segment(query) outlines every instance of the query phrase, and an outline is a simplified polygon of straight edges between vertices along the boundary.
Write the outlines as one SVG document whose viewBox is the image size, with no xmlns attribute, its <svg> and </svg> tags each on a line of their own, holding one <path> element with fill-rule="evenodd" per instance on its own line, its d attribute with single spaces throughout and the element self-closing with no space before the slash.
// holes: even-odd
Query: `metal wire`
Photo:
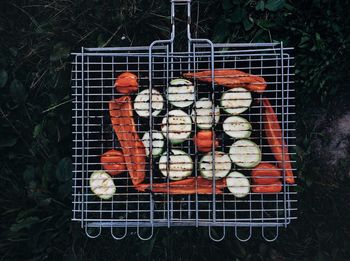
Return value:
<svg viewBox="0 0 350 261">
<path fill-rule="evenodd" d="M 189 23 L 187 30 L 189 43 L 187 52 L 174 51 L 173 43 L 175 36 L 175 8 L 178 4 L 185 5 L 190 20 L 190 1 L 172 1 L 171 20 L 172 33 L 170 39 L 153 42 L 149 47 L 93 48 L 82 48 L 81 53 L 73 53 L 72 72 L 73 117 L 73 215 L 72 220 L 79 221 L 89 237 L 96 237 L 101 234 L 102 228 L 108 227 L 113 238 L 122 240 L 132 228 L 136 228 L 138 237 L 145 240 L 151 238 L 155 227 L 191 226 L 200 227 L 208 227 L 209 236 L 216 241 L 223 240 L 230 228 L 234 227 L 233 236 L 242 241 L 250 240 L 254 227 L 259 227 L 263 238 L 270 242 L 278 237 L 279 227 L 285 227 L 297 216 L 295 184 L 286 183 L 286 168 L 280 168 L 283 190 L 279 193 L 257 193 L 251 192 L 244 198 L 236 198 L 226 189 L 219 195 L 215 195 L 215 179 L 212 186 L 212 195 L 198 195 L 198 185 L 196 181 L 196 193 L 192 195 L 170 195 L 170 177 L 163 176 L 159 170 L 159 159 L 152 155 L 152 145 L 150 145 L 150 156 L 146 161 L 146 174 L 145 183 L 149 183 L 152 191 L 153 184 L 163 182 L 167 184 L 167 193 L 138 192 L 133 186 L 129 175 L 125 173 L 112 177 L 117 191 L 110 200 L 99 199 L 89 188 L 89 178 L 94 171 L 103 169 L 99 161 L 101 154 L 111 149 L 122 149 L 113 129 L 109 116 L 108 102 L 123 95 L 114 90 L 114 81 L 119 74 L 128 71 L 137 75 L 139 82 L 139 92 L 131 94 L 132 100 L 144 89 L 150 90 L 149 100 L 152 101 L 152 89 L 158 90 L 163 96 L 166 106 L 159 115 L 153 116 L 149 105 L 149 118 L 141 118 L 133 111 L 136 128 L 140 137 L 148 132 L 152 141 L 153 130 L 161 131 L 162 119 L 174 108 L 168 101 L 169 82 L 187 72 L 198 72 L 204 70 L 211 70 L 212 83 L 208 85 L 196 79 L 191 80 L 195 87 L 195 103 L 201 98 L 206 97 L 212 101 L 212 120 L 214 121 L 215 107 L 220 106 L 220 121 L 212 126 L 220 145 L 217 149 L 212 146 L 212 151 L 227 151 L 236 140 L 225 134 L 222 128 L 223 121 L 229 116 L 220 105 L 221 94 L 227 89 L 214 83 L 214 69 L 235 69 L 264 78 L 267 84 L 267 90 L 262 94 L 253 93 L 253 102 L 249 109 L 240 115 L 249 121 L 253 128 L 250 140 L 256 143 L 262 152 L 262 163 L 278 164 L 267 141 L 263 118 L 264 110 L 262 99 L 268 97 L 280 122 L 284 143 L 282 147 L 282 159 L 286 153 L 291 158 L 290 162 L 295 164 L 295 104 L 292 73 L 294 59 L 291 54 L 292 48 L 285 48 L 282 43 L 246 44 L 215 44 L 206 39 L 191 39 Z M 169 131 L 166 135 L 167 170 L 169 170 L 169 157 L 171 149 L 180 149 L 191 156 L 194 166 L 192 176 L 197 177 L 201 175 L 198 165 L 202 155 L 192 140 L 195 133 L 199 130 L 194 122 L 191 136 L 180 144 L 174 145 L 169 142 Z M 253 187 L 250 168 L 243 168 L 233 164 L 231 171 L 239 171 L 248 178 Z M 193 109 L 192 105 L 181 109 L 190 116 Z M 222 227 L 222 235 L 218 234 L 216 227 Z M 215 176 L 215 167 L 211 172 Z M 198 115 L 193 116 L 195 122 Z M 169 128 L 169 120 L 165 123 Z M 268 234 L 265 228 L 270 228 Z M 91 227 L 98 230 L 91 231 Z"/>
</svg>

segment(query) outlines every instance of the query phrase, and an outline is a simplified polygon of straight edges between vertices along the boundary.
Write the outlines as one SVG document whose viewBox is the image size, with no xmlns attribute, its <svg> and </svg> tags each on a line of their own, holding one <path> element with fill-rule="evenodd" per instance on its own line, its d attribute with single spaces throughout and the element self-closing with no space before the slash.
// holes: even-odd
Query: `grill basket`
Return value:
<svg viewBox="0 0 350 261">
<path fill-rule="evenodd" d="M 192 39 L 190 29 L 191 1 L 173 1 L 171 3 L 171 36 L 169 40 L 154 41 L 150 46 L 106 48 L 82 48 L 80 53 L 73 53 L 72 72 L 73 120 L 73 221 L 79 221 L 88 236 L 93 238 L 99 236 L 103 230 L 109 229 L 114 239 L 121 239 L 134 229 L 140 239 L 148 239 L 152 237 L 155 227 L 172 227 L 176 226 L 207 227 L 210 238 L 216 241 L 223 239 L 230 229 L 238 240 L 247 241 L 255 230 L 260 230 L 263 238 L 268 241 L 276 240 L 280 227 L 286 227 L 296 216 L 296 185 L 286 183 L 286 169 L 281 169 L 283 174 L 281 179 L 283 186 L 282 192 L 262 194 L 250 192 L 245 198 L 235 198 L 227 189 L 221 195 L 175 195 L 135 191 L 128 172 L 112 177 L 117 191 L 110 200 L 101 200 L 93 194 L 89 186 L 89 177 L 93 171 L 103 169 L 99 161 L 100 155 L 110 149 L 122 150 L 113 130 L 108 111 L 108 102 L 123 95 L 115 91 L 114 82 L 117 76 L 126 71 L 135 73 L 139 80 L 139 92 L 152 87 L 162 93 L 166 104 L 161 114 L 147 118 L 141 118 L 133 114 L 139 136 L 152 130 L 160 130 L 161 121 L 173 107 L 167 101 L 167 89 L 171 80 L 180 77 L 183 73 L 217 69 L 237 69 L 247 73 L 264 77 L 267 83 L 267 88 L 263 94 L 253 93 L 253 102 L 250 108 L 240 115 L 252 124 L 253 130 L 250 139 L 258 145 L 262 152 L 262 162 L 277 164 L 265 135 L 262 98 L 268 97 L 279 120 L 284 141 L 283 152 L 290 154 L 291 162 L 295 163 L 295 105 L 293 83 L 293 58 L 291 54 L 292 48 L 285 48 L 282 43 L 217 44 L 205 39 Z M 174 51 L 175 27 L 175 8 L 181 5 L 187 7 L 188 21 L 187 28 L 188 48 L 185 52 Z M 166 152 L 173 148 L 181 149 L 191 155 L 194 165 L 192 176 L 199 176 L 198 163 L 202 155 L 198 151 L 192 140 L 193 135 L 199 129 L 193 124 L 191 137 L 181 144 L 172 145 L 167 141 Z M 194 79 L 196 100 L 206 96 L 218 105 L 222 93 L 228 89 L 214 84 L 206 84 Z M 157 158 L 148 157 L 146 163 L 146 183 L 170 182 L 159 170 Z M 227 136 L 222 129 L 222 121 L 228 116 L 221 110 L 220 122 L 213 128 L 220 143 L 217 150 L 228 152 L 230 146 L 235 140 Z M 243 173 L 251 180 L 250 170 L 233 165 L 233 169 Z M 182 109 L 191 115 L 191 107 Z M 137 93 L 131 95 L 133 101 Z"/>
</svg>

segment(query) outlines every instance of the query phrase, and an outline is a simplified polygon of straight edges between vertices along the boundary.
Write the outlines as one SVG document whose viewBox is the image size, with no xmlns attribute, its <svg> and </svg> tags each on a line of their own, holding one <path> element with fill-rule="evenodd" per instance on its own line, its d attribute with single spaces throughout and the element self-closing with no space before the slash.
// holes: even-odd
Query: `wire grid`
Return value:
<svg viewBox="0 0 350 261">
<path fill-rule="evenodd" d="M 127 71 L 137 74 L 139 81 L 139 92 L 150 87 L 150 81 L 153 88 L 159 91 L 165 99 L 165 108 L 159 115 L 141 119 L 134 111 L 134 117 L 139 137 L 151 130 L 160 130 L 161 120 L 173 108 L 167 100 L 166 94 L 170 81 L 186 72 L 213 69 L 237 69 L 252 74 L 264 77 L 268 85 L 264 94 L 253 93 L 253 102 L 250 108 L 240 115 L 249 121 L 253 127 L 251 138 L 262 150 L 262 162 L 276 164 L 275 160 L 266 139 L 264 130 L 262 97 L 268 97 L 279 119 L 285 140 L 285 149 L 289 154 L 293 165 L 295 161 L 295 124 L 294 113 L 295 102 L 292 76 L 293 58 L 290 54 L 293 48 L 284 48 L 282 44 L 214 44 L 213 54 L 208 44 L 194 43 L 190 52 L 173 52 L 169 45 L 146 47 L 112 48 L 82 48 L 81 53 L 74 53 L 72 73 L 73 107 L 73 161 L 74 167 L 73 190 L 73 220 L 80 221 L 88 236 L 95 237 L 99 235 L 102 227 L 110 227 L 112 236 L 117 239 L 124 238 L 130 227 L 136 227 L 138 236 L 143 240 L 152 237 L 154 227 L 190 226 L 223 227 L 222 233 L 224 238 L 226 232 L 225 227 L 234 227 L 234 235 L 242 241 L 250 238 L 254 227 L 261 228 L 262 235 L 267 240 L 272 240 L 278 237 L 278 228 L 287 226 L 291 220 L 296 218 L 296 193 L 293 185 L 287 184 L 283 175 L 283 192 L 275 194 L 262 194 L 250 192 L 248 196 L 242 199 L 236 198 L 226 189 L 222 195 L 174 195 L 138 192 L 133 188 L 130 176 L 126 173 L 113 177 L 117 193 L 109 200 L 101 200 L 93 194 L 89 187 L 89 177 L 93 171 L 103 169 L 99 162 L 100 155 L 110 149 L 121 149 L 112 127 L 108 110 L 108 102 L 123 95 L 115 92 L 114 81 L 120 73 Z M 166 152 L 173 148 L 180 149 L 191 155 L 195 166 L 192 176 L 199 176 L 198 163 L 203 154 L 198 153 L 192 141 L 193 134 L 198 130 L 194 123 L 191 136 L 183 143 L 174 146 L 167 142 Z M 194 80 L 196 100 L 206 97 L 214 100 L 215 105 L 219 105 L 220 96 L 226 89 L 221 86 L 214 86 L 214 92 L 210 85 Z M 145 183 L 168 182 L 158 169 L 158 158 L 153 159 L 147 158 L 146 175 Z M 228 137 L 222 130 L 222 123 L 228 115 L 220 108 L 221 117 L 219 122 L 214 128 L 221 145 L 215 150 L 227 152 L 235 139 Z M 244 174 L 250 179 L 250 169 L 237 167 L 234 163 L 231 171 L 236 170 Z M 182 109 L 191 116 L 192 106 Z M 241 237 L 239 228 L 246 228 Z M 212 235 L 209 227 L 209 236 L 217 241 Z M 131 94 L 133 101 L 137 94 Z M 269 227 L 268 237 L 265 231 Z"/>
</svg>

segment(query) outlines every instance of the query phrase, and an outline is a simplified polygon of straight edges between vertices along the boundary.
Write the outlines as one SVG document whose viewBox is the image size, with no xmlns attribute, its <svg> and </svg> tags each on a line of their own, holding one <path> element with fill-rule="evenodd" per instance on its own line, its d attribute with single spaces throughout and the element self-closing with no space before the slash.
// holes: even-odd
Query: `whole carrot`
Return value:
<svg viewBox="0 0 350 261">
<path fill-rule="evenodd" d="M 266 137 L 275 158 L 278 162 L 278 166 L 283 169 L 285 169 L 286 177 L 286 183 L 292 184 L 295 182 L 289 155 L 288 153 L 288 149 L 285 145 L 284 141 L 282 139 L 282 133 L 278 119 L 268 99 L 264 98 L 263 103 L 265 110 L 264 117 L 263 115 L 264 123 L 264 128 L 266 133 Z M 284 154 L 283 151 L 283 146 L 284 148 Z"/>
<path fill-rule="evenodd" d="M 135 186 L 143 182 L 145 178 L 146 153 L 144 145 L 140 139 L 137 133 L 133 116 L 133 111 L 131 97 L 129 96 L 123 96 L 117 99 L 116 99 L 109 102 L 109 111 L 113 128 L 116 134 L 121 145 L 127 169 L 131 177 L 132 181 Z"/>
<path fill-rule="evenodd" d="M 218 70 L 214 70 L 214 83 L 228 88 L 244 87 L 251 91 L 261 93 L 266 89 L 266 83 L 263 77 L 258 76 L 246 73 L 242 71 L 234 69 L 222 69 Z M 209 83 L 213 82 L 211 76 L 212 72 L 210 69 L 205 71 L 184 73 L 183 76 L 186 78 L 195 78 L 199 81 Z"/>
</svg>

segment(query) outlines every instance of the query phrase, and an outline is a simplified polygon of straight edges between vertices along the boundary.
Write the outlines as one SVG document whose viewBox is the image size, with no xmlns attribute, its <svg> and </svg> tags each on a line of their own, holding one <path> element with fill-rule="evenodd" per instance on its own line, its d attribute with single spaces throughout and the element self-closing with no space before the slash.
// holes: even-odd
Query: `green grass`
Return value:
<svg viewBox="0 0 350 261">
<path fill-rule="evenodd" d="M 81 47 L 147 45 L 153 40 L 167 38 L 169 31 L 169 1 L 67 1 L 63 0 L 49 1 L 16 0 L 0 2 L 0 112 L 1 120 L 0 151 L 0 216 L 0 260 L 113 260 L 168 260 L 345 260 L 350 256 L 349 163 L 347 159 L 340 160 L 332 167 L 327 166 L 327 151 L 316 151 L 315 142 L 327 148 L 334 135 L 327 130 L 349 109 L 350 89 L 348 78 L 350 70 L 350 28 L 349 3 L 345 1 L 286 1 L 280 0 L 252 1 L 234 0 L 193 2 L 194 28 L 196 35 L 213 39 L 218 42 L 239 42 L 284 41 L 286 45 L 295 47 L 298 132 L 299 219 L 280 232 L 279 240 L 271 244 L 261 240 L 258 234 L 247 243 L 240 243 L 231 236 L 219 243 L 210 241 L 204 229 L 157 229 L 152 240 L 145 242 L 138 240 L 134 234 L 119 242 L 112 240 L 109 233 L 95 240 L 88 240 L 79 226 L 71 222 L 71 143 L 70 114 L 71 108 L 70 85 L 70 52 L 77 50 Z M 185 21 L 181 16 L 177 22 L 182 29 Z M 179 30 L 179 46 L 185 37 Z M 341 142 L 345 142 L 350 137 L 345 135 Z"/>
</svg>

